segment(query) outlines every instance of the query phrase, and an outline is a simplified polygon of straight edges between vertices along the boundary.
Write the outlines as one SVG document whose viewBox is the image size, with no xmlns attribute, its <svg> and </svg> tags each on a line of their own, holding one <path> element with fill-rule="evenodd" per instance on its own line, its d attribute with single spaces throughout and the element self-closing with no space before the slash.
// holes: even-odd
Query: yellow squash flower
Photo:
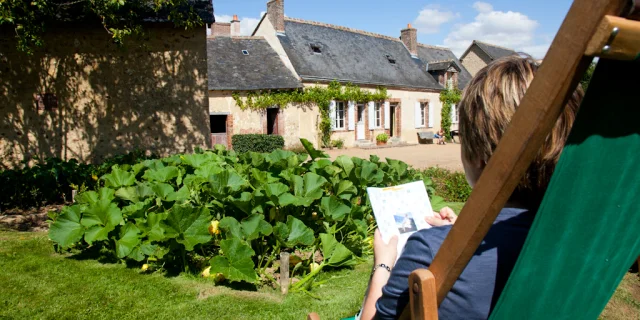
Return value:
<svg viewBox="0 0 640 320">
<path fill-rule="evenodd" d="M 220 230 L 218 229 L 219 223 L 220 222 L 216 220 L 212 220 L 208 228 L 210 234 L 213 235 L 220 234 Z"/>
</svg>

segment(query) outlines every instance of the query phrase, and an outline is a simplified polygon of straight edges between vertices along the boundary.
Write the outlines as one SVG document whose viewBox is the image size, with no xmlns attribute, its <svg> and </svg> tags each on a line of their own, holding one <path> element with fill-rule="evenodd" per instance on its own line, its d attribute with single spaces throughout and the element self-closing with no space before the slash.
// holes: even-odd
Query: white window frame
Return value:
<svg viewBox="0 0 640 320">
<path fill-rule="evenodd" d="M 345 103 L 344 101 L 336 101 L 335 114 L 334 121 L 335 121 L 334 125 L 334 129 L 337 130 L 344 130 L 345 128 L 345 114 L 346 110 Z"/>
<path fill-rule="evenodd" d="M 374 126 L 371 128 L 381 128 L 382 126 L 382 103 L 378 102 L 375 102 L 374 105 L 374 122 L 372 125 Z"/>
<path fill-rule="evenodd" d="M 451 120 L 452 124 L 458 124 L 459 120 L 458 117 L 457 106 L 454 104 L 452 104 L 451 107 Z"/>
</svg>

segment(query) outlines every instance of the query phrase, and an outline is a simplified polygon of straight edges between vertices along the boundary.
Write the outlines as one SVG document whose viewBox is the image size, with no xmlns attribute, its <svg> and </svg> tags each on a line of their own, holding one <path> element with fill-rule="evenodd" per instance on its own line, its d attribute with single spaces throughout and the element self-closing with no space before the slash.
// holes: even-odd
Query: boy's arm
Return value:
<svg viewBox="0 0 640 320">
<path fill-rule="evenodd" d="M 390 272 L 395 263 L 397 255 L 397 249 L 398 237 L 394 236 L 390 239 L 389 243 L 385 243 L 381 235 L 379 230 L 376 230 L 374 237 L 374 269 L 369 286 L 369 290 L 366 295 L 360 319 L 363 320 L 370 320 L 374 318 L 376 313 L 376 302 L 382 295 L 382 289 L 386 284 L 389 279 L 391 272 Z"/>
</svg>

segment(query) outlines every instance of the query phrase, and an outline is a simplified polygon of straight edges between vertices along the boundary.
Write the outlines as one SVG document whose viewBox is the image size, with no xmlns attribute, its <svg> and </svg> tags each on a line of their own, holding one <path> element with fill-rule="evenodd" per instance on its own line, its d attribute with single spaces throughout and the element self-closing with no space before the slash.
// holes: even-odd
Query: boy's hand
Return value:
<svg viewBox="0 0 640 320">
<path fill-rule="evenodd" d="M 376 265 L 382 263 L 390 267 L 394 266 L 397 256 L 397 249 L 398 237 L 394 235 L 390 240 L 388 244 L 384 242 L 380 233 L 379 229 L 376 229 L 374 236 L 374 261 Z"/>
<path fill-rule="evenodd" d="M 457 215 L 455 213 L 452 209 L 448 207 L 443 207 L 438 214 L 438 212 L 434 212 L 434 215 L 425 217 L 425 221 L 432 226 L 436 227 L 438 226 L 453 225 L 457 219 Z"/>
</svg>

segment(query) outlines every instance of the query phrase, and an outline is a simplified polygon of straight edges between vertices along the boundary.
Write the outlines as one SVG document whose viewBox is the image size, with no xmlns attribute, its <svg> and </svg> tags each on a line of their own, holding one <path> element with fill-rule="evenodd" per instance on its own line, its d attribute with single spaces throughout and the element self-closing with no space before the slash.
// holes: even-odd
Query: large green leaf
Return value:
<svg viewBox="0 0 640 320">
<path fill-rule="evenodd" d="M 267 184 L 264 188 L 265 194 L 268 198 L 274 204 L 272 205 L 279 206 L 280 204 L 280 196 L 286 193 L 288 193 L 289 189 L 290 188 L 286 185 L 282 183 L 276 182 L 278 183 L 273 183 Z"/>
<path fill-rule="evenodd" d="M 232 198 L 231 201 L 236 207 L 242 211 L 247 214 L 251 214 L 253 207 L 252 203 L 251 203 L 253 198 L 252 194 L 249 192 L 243 192 L 240 196 L 239 198 Z"/>
<path fill-rule="evenodd" d="M 278 182 L 279 180 L 278 178 L 273 176 L 271 172 L 266 171 L 262 171 L 252 167 L 251 172 L 251 181 L 254 186 L 257 186 L 269 184 L 269 183 Z"/>
<path fill-rule="evenodd" d="M 285 150 L 278 149 L 265 156 L 266 161 L 270 164 L 271 167 L 283 170 L 291 167 L 295 167 L 299 165 L 298 159 L 295 153 Z"/>
<path fill-rule="evenodd" d="M 160 199 L 166 200 L 169 195 L 173 193 L 174 193 L 174 189 L 171 185 L 164 183 L 156 183 L 151 186 L 151 188 Z"/>
<path fill-rule="evenodd" d="M 148 214 L 146 219 L 136 219 L 136 223 L 140 228 L 143 233 L 143 235 L 147 237 L 149 241 L 161 241 L 165 240 L 165 232 L 161 222 L 167 218 L 168 214 L 167 212 L 159 213 L 152 212 Z"/>
<path fill-rule="evenodd" d="M 326 218 L 330 220 L 337 221 L 342 221 L 347 214 L 351 212 L 351 208 L 345 204 L 338 198 L 332 195 L 332 196 L 322 198 L 320 208 Z"/>
<path fill-rule="evenodd" d="M 325 178 L 317 174 L 311 172 L 307 172 L 303 177 L 297 176 L 293 178 L 293 182 L 294 194 L 296 196 L 296 200 L 295 204 L 298 206 L 303 206 L 307 207 L 311 205 L 314 201 L 321 198 L 323 194 L 323 188 L 327 181 Z"/>
<path fill-rule="evenodd" d="M 210 273 L 222 273 L 228 281 L 237 282 L 243 281 L 251 283 L 257 283 L 258 277 L 254 269 L 255 266 L 252 258 L 256 253 L 246 244 L 242 240 L 235 238 L 231 239 L 223 240 L 220 242 L 220 246 L 225 255 L 221 256 L 216 256 L 210 260 L 211 268 Z"/>
<path fill-rule="evenodd" d="M 272 232 L 272 228 L 270 224 L 264 220 L 264 215 L 260 214 L 254 214 L 238 222 L 234 217 L 226 217 L 220 220 L 219 228 L 225 231 L 226 238 L 237 238 L 242 240 L 251 241 L 260 237 L 261 236 L 269 236 Z"/>
<path fill-rule="evenodd" d="M 156 169 L 150 169 L 145 172 L 143 176 L 144 179 L 151 181 L 165 182 L 169 182 L 173 179 L 178 177 L 179 173 L 178 167 L 170 166 Z"/>
<path fill-rule="evenodd" d="M 342 199 L 350 200 L 353 196 L 357 194 L 357 189 L 350 180 L 342 180 L 334 187 L 334 191 L 335 195 Z"/>
<path fill-rule="evenodd" d="M 203 166 L 204 164 L 208 164 L 213 161 L 218 159 L 219 157 L 217 155 L 210 153 L 206 153 L 202 154 L 196 154 L 182 155 L 181 158 L 184 164 L 188 165 L 195 168 L 199 168 Z"/>
<path fill-rule="evenodd" d="M 177 191 L 170 193 L 166 198 L 167 201 L 171 201 L 184 202 L 188 200 L 190 195 L 190 191 L 188 187 L 184 186 Z"/>
<path fill-rule="evenodd" d="M 356 175 L 360 180 L 360 184 L 364 186 L 368 186 L 374 184 L 378 184 L 382 182 L 384 178 L 384 172 L 378 169 L 377 165 L 371 162 L 363 161 L 361 167 L 357 167 L 355 173 L 356 171 Z"/>
<path fill-rule="evenodd" d="M 136 187 L 122 187 L 115 192 L 115 196 L 121 199 L 126 200 L 133 203 L 137 203 L 139 200 L 138 196 L 137 189 Z"/>
<path fill-rule="evenodd" d="M 115 229 L 115 227 L 123 221 L 122 213 L 116 204 L 111 202 L 113 199 L 113 190 L 110 191 L 112 192 L 102 191 L 107 188 L 100 189 L 100 199 L 95 203 L 88 206 L 81 220 L 81 224 L 87 228 L 85 235 L 85 241 L 90 244 L 96 241 L 108 239 L 108 233 Z"/>
<path fill-rule="evenodd" d="M 396 176 L 396 179 L 403 177 L 407 174 L 408 166 L 407 164 L 401 161 L 392 159 L 386 158 L 386 160 L 388 164 L 393 171 L 395 176 Z"/>
<path fill-rule="evenodd" d="M 161 225 L 165 232 L 166 237 L 171 238 L 175 238 L 177 242 L 184 245 L 187 251 L 192 251 L 195 245 L 205 243 L 211 240 L 211 236 L 208 231 L 208 226 L 211 219 L 211 215 L 209 211 L 206 207 L 195 208 L 190 205 L 181 205 L 177 204 L 172 207 L 166 220 L 162 221 Z"/>
<path fill-rule="evenodd" d="M 209 177 L 210 176 L 221 172 L 224 170 L 220 165 L 219 163 L 211 162 L 210 162 L 201 166 L 197 169 L 195 170 L 194 175 L 202 177 L 208 179 Z"/>
<path fill-rule="evenodd" d="M 269 223 L 265 221 L 264 215 L 260 214 L 254 214 L 242 220 L 241 224 L 243 233 L 245 237 L 245 240 L 250 241 L 258 238 L 261 236 L 269 236 L 272 232 L 272 227 Z"/>
<path fill-rule="evenodd" d="M 144 260 L 145 258 L 149 256 L 156 255 L 158 251 L 158 246 L 153 244 L 149 241 L 140 244 L 134 248 L 128 256 L 130 258 L 135 260 L 139 262 Z"/>
<path fill-rule="evenodd" d="M 350 156 L 342 155 L 338 157 L 335 159 L 334 164 L 342 169 L 344 173 L 344 177 L 348 177 L 355 166 Z"/>
<path fill-rule="evenodd" d="M 134 219 L 144 217 L 147 209 L 149 209 L 151 203 L 151 199 L 146 199 L 146 200 L 134 203 L 130 205 L 123 207 L 121 211 L 122 211 L 123 217 L 129 219 Z"/>
<path fill-rule="evenodd" d="M 136 225 L 130 222 L 128 222 L 125 226 L 121 228 L 120 232 L 119 237 L 115 242 L 116 246 L 116 253 L 118 258 L 123 258 L 127 257 L 140 242 L 140 231 Z"/>
<path fill-rule="evenodd" d="M 355 260 L 352 252 L 342 244 L 337 241 L 333 235 L 323 233 L 319 235 L 321 246 L 324 259 L 323 264 L 333 267 L 352 266 L 356 264 L 356 260 Z"/>
<path fill-rule="evenodd" d="M 287 218 L 287 223 L 278 222 L 273 229 L 273 233 L 279 241 L 287 247 L 292 248 L 297 245 L 312 245 L 315 240 L 313 230 L 305 225 L 302 221 L 290 215 Z"/>
<path fill-rule="evenodd" d="M 85 232 L 85 228 L 80 224 L 83 207 L 82 205 L 74 205 L 67 207 L 63 207 L 60 214 L 50 228 L 49 233 L 49 238 L 62 247 L 65 248 L 76 243 L 81 240 Z"/>
<path fill-rule="evenodd" d="M 301 138 L 300 140 L 303 146 L 312 159 L 314 160 L 318 158 L 329 158 L 329 156 L 325 153 L 321 151 L 314 148 L 313 144 L 306 139 Z"/>
<path fill-rule="evenodd" d="M 110 187 L 116 189 L 125 186 L 130 186 L 134 184 L 136 180 L 135 179 L 135 174 L 129 172 L 125 170 L 120 169 L 118 166 L 114 166 L 111 173 L 104 175 L 101 179 L 105 181 L 105 187 Z"/>
<path fill-rule="evenodd" d="M 213 193 L 216 197 L 221 198 L 226 198 L 230 193 L 240 191 L 243 187 L 247 185 L 247 181 L 235 172 L 226 170 L 210 176 L 209 181 Z"/>
<path fill-rule="evenodd" d="M 76 198 L 76 201 L 81 204 L 93 205 L 97 203 L 100 199 L 104 199 L 110 201 L 114 200 L 115 198 L 114 194 L 114 190 L 109 188 L 102 188 L 98 190 L 98 192 L 94 191 L 90 191 L 82 193 Z"/>
</svg>

